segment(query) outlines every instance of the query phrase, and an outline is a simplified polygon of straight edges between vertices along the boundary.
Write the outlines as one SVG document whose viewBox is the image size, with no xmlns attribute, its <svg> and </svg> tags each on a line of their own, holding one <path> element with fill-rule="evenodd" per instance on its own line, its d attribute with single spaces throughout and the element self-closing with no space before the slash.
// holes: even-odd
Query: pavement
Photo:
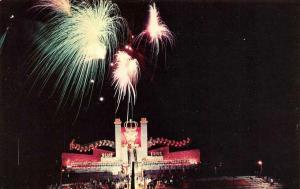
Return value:
<svg viewBox="0 0 300 189">
<path fill-rule="evenodd" d="M 179 187 L 161 185 L 157 185 L 155 189 L 209 189 L 284 189 L 287 187 L 285 187 L 281 184 L 273 180 L 273 183 L 271 183 L 271 180 L 266 181 L 266 179 L 260 178 L 253 176 L 241 176 L 237 177 L 223 177 L 207 178 L 203 178 L 185 182 Z"/>
</svg>

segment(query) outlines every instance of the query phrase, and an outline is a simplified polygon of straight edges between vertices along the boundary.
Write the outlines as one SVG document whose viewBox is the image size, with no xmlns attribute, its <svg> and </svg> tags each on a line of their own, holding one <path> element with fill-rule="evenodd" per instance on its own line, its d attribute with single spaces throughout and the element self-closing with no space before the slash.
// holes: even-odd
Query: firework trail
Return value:
<svg viewBox="0 0 300 189">
<path fill-rule="evenodd" d="M 58 108 L 70 98 L 72 101 L 72 105 L 79 100 L 79 109 L 85 96 L 91 98 L 92 91 L 94 86 L 94 81 L 102 81 L 105 70 L 105 64 L 110 61 L 110 58 L 118 46 L 118 42 L 121 34 L 126 27 L 125 19 L 120 16 L 120 12 L 118 6 L 110 1 L 99 0 L 92 3 L 84 2 L 77 5 L 71 5 L 72 16 L 68 16 L 59 14 L 52 17 L 46 25 L 38 33 L 35 43 L 36 48 L 30 57 L 30 62 L 34 63 L 30 74 L 36 79 L 33 86 L 42 81 L 41 88 L 43 89 L 47 83 L 55 77 L 55 82 L 53 94 L 58 91 L 60 95 Z"/>
<path fill-rule="evenodd" d="M 9 28 L 7 27 L 5 32 L 0 36 L 0 54 L 1 56 L 2 48 L 2 47 L 4 43 L 7 33 L 7 32 Z"/>
<path fill-rule="evenodd" d="M 42 0 L 38 1 L 37 5 L 32 8 L 37 8 L 41 10 L 46 9 L 51 9 L 56 12 L 59 12 L 65 14 L 69 16 L 71 16 L 71 8 L 72 6 L 70 0 Z"/>
<path fill-rule="evenodd" d="M 113 83 L 115 90 L 115 96 L 117 96 L 117 110 L 122 99 L 123 100 L 124 99 L 127 94 L 127 119 L 128 121 L 129 107 L 130 105 L 133 106 L 135 102 L 136 98 L 136 86 L 138 81 L 140 68 L 139 70 L 139 64 L 137 60 L 132 58 L 129 54 L 124 51 L 118 51 L 115 56 L 115 60 L 114 64 L 117 66 L 113 72 Z"/>
<path fill-rule="evenodd" d="M 157 9 L 155 3 L 152 3 L 154 4 L 149 6 L 149 16 L 147 25 L 144 31 L 141 32 L 137 37 L 135 41 L 138 44 L 144 39 L 151 45 L 152 51 L 155 55 L 157 57 L 161 47 L 162 51 L 168 43 L 172 46 L 174 42 L 174 38 L 172 33 L 169 29 L 167 25 L 165 24 L 161 18 Z"/>
</svg>

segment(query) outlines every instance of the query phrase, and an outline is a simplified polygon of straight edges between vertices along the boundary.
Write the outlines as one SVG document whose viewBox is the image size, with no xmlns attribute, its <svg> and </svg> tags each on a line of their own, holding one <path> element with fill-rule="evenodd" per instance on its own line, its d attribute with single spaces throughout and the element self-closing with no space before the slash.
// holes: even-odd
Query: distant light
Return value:
<svg viewBox="0 0 300 189">
<path fill-rule="evenodd" d="M 131 36 L 132 40 L 135 36 L 133 35 Z"/>
<path fill-rule="evenodd" d="M 95 82 L 93 78 L 92 80 L 91 78 L 90 83 L 94 83 Z"/>
<path fill-rule="evenodd" d="M 99 100 L 99 101 L 103 102 L 104 101 L 104 97 L 100 97 Z"/>
<path fill-rule="evenodd" d="M 263 163 L 260 159 L 257 163 L 258 165 L 262 165 Z"/>
<path fill-rule="evenodd" d="M 132 47 L 130 45 L 126 45 L 125 48 L 126 49 L 132 51 Z"/>
<path fill-rule="evenodd" d="M 10 17 L 10 19 L 13 19 L 14 17 L 13 13 Z"/>
<path fill-rule="evenodd" d="M 114 66 L 114 63 L 110 63 L 110 66 Z"/>
<path fill-rule="evenodd" d="M 243 41 L 246 41 L 246 38 L 243 38 Z"/>
</svg>

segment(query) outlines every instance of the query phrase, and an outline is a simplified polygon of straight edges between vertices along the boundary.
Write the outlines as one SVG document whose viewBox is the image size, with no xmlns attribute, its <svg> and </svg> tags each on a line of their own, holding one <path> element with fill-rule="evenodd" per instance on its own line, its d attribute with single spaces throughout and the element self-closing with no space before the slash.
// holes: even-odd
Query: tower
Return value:
<svg viewBox="0 0 300 189">
<path fill-rule="evenodd" d="M 121 149 L 122 151 L 121 146 L 122 148 L 121 143 L 121 138 L 122 140 L 121 133 L 121 125 L 122 123 L 120 119 L 118 118 L 116 118 L 114 122 L 115 128 L 115 148 L 116 158 L 117 160 L 121 160 Z"/>
<path fill-rule="evenodd" d="M 140 158 L 141 160 L 147 157 L 148 153 L 148 144 L 147 139 L 148 141 L 147 130 L 147 124 L 148 122 L 146 118 L 144 117 L 145 118 L 141 118 L 140 122 L 141 130 L 141 151 Z"/>
</svg>

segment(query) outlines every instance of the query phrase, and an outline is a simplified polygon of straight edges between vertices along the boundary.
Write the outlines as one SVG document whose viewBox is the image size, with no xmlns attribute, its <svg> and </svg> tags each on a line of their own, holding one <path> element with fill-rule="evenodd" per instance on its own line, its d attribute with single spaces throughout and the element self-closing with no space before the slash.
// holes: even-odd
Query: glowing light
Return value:
<svg viewBox="0 0 300 189">
<path fill-rule="evenodd" d="M 104 97 L 100 97 L 99 100 L 99 101 L 103 102 L 104 101 Z"/>
<path fill-rule="evenodd" d="M 115 96 L 117 96 L 117 110 L 118 108 L 120 103 L 124 98 L 127 94 L 128 99 L 127 104 L 128 102 L 127 111 L 127 116 L 128 118 L 129 104 L 133 105 L 135 103 L 136 97 L 136 85 L 138 81 L 139 73 L 139 64 L 137 60 L 133 58 L 124 51 L 118 51 L 115 57 L 115 60 L 116 68 L 113 73 L 113 83 L 115 86 Z"/>
<path fill-rule="evenodd" d="M 33 63 L 33 68 L 31 74 L 36 79 L 35 86 L 38 79 L 42 82 L 42 89 L 50 80 L 56 79 L 53 93 L 59 90 L 60 95 L 58 107 L 62 106 L 62 102 L 70 98 L 73 104 L 78 101 L 81 107 L 84 97 L 90 98 L 94 85 L 87 85 L 92 80 L 103 79 L 105 68 L 105 64 L 109 62 L 115 50 L 118 46 L 119 38 L 126 26 L 124 18 L 120 17 L 120 12 L 118 6 L 110 1 L 100 0 L 96 0 L 91 4 L 86 2 L 71 6 L 72 16 L 60 15 L 54 15 L 46 25 L 39 30 L 35 42 L 35 48 L 29 61 Z M 55 2 L 46 0 L 43 2 Z"/>
<path fill-rule="evenodd" d="M 10 19 L 13 19 L 14 17 L 13 13 L 10 17 Z"/>
<path fill-rule="evenodd" d="M 131 46 L 129 45 L 125 45 L 125 49 L 128 50 L 132 51 L 133 50 Z"/>
<path fill-rule="evenodd" d="M 168 44 L 173 45 L 174 41 L 174 38 L 172 33 L 169 29 L 167 25 L 163 22 L 156 7 L 155 3 L 152 3 L 154 4 L 149 6 L 149 16 L 147 26 L 145 30 L 140 34 L 137 36 L 136 40 L 139 44 L 143 38 L 146 38 L 149 43 L 150 43 L 152 47 L 152 51 L 155 53 L 156 57 L 159 53 L 160 45 L 163 50 L 167 43 Z"/>
<path fill-rule="evenodd" d="M 66 14 L 70 16 L 71 14 L 71 5 L 72 7 L 70 0 L 40 0 L 36 6 L 34 7 L 38 8 L 45 9 L 49 8 L 57 12 L 60 12 Z"/>
<path fill-rule="evenodd" d="M 257 163 L 258 165 L 262 165 L 263 163 L 260 159 Z"/>
<path fill-rule="evenodd" d="M 90 82 L 91 83 L 95 83 L 95 80 L 91 79 Z"/>
</svg>

